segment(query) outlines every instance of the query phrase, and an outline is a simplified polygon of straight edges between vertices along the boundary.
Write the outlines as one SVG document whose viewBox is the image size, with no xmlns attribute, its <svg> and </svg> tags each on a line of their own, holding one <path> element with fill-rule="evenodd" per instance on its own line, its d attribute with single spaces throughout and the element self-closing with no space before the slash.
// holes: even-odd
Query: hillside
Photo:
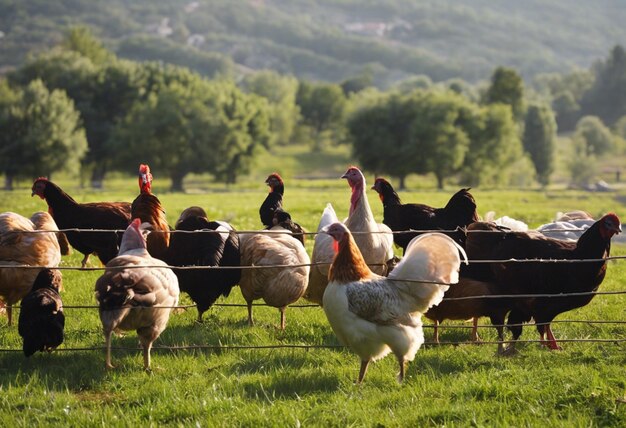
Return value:
<svg viewBox="0 0 626 428">
<path fill-rule="evenodd" d="M 576 66 L 587 68 L 617 43 L 626 44 L 626 29 L 622 24 L 626 18 L 626 11 L 617 0 L 599 0 L 595 2 L 559 0 L 547 3 L 539 0 L 493 2 L 489 0 L 425 1 L 396 0 L 381 2 L 366 0 L 219 0 L 212 1 L 165 0 L 0 0 L 0 71 L 21 65 L 28 53 L 47 49 L 60 41 L 68 25 L 86 24 L 120 56 L 140 60 L 159 60 L 185 65 L 208 75 L 253 69 L 270 68 L 303 78 L 338 81 L 363 73 L 371 73 L 377 84 L 383 86 L 414 75 L 425 74 L 436 80 L 459 77 L 472 81 L 483 79 L 498 65 L 515 66 L 527 79 L 540 72 L 565 72 Z"/>
</svg>

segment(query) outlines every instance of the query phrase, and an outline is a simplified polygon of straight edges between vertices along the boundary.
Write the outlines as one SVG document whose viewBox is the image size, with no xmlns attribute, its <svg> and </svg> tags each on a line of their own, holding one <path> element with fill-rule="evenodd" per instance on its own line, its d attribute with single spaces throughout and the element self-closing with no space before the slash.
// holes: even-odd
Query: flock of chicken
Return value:
<svg viewBox="0 0 626 428">
<path fill-rule="evenodd" d="M 304 248 L 305 232 L 282 207 L 284 184 L 279 174 L 271 174 L 266 181 L 271 190 L 258 212 L 266 230 L 239 234 L 228 222 L 210 221 L 200 206 L 183 210 L 172 234 L 159 199 L 151 191 L 152 176 L 147 165 L 139 166 L 139 195 L 131 204 L 124 202 L 78 203 L 55 184 L 41 177 L 34 182 L 31 192 L 48 202 L 48 213 L 41 212 L 28 219 L 11 212 L 0 214 L 0 299 L 5 302 L 10 326 L 13 305 L 22 299 L 18 332 L 24 337 L 24 354 L 53 349 L 63 342 L 64 317 L 60 295 L 62 279 L 57 267 L 70 245 L 84 255 L 83 268 L 94 253 L 107 267 L 94 286 L 106 343 L 106 367 L 111 369 L 111 334 L 118 330 L 136 330 L 143 348 L 144 368 L 150 370 L 150 347 L 164 329 L 182 291 L 187 292 L 198 308 L 198 321 L 220 296 L 226 296 L 238 284 L 248 305 L 248 322 L 253 325 L 252 301 L 260 299 L 281 311 L 280 329 L 285 329 L 285 308 L 302 297 L 321 305 L 338 340 L 356 353 L 362 362 L 357 382 L 362 382 L 369 363 L 393 352 L 399 363 L 399 381 L 404 378 L 406 362 L 412 361 L 423 340 L 421 315 L 435 321 L 435 338 L 438 342 L 438 324 L 445 319 L 474 319 L 473 340 L 479 340 L 475 320 L 486 315 L 498 331 L 500 354 L 513 353 L 524 322 L 534 319 L 542 342 L 551 349 L 559 349 L 549 324 L 560 313 L 589 304 L 605 275 L 612 236 L 622 231 L 617 215 L 607 214 L 573 239 L 568 235 L 556 240 L 534 231 L 513 231 L 494 222 L 479 222 L 474 198 L 466 188 L 457 192 L 443 209 L 420 204 L 403 204 L 387 179 L 377 178 L 373 187 L 384 205 L 383 223 L 377 223 L 369 206 L 365 177 L 359 169 L 351 166 L 343 176 L 351 187 L 349 216 L 342 223 L 329 203 L 323 212 L 315 238 L 311 259 Z M 545 259 L 594 260 L 586 263 L 542 263 Z M 504 347 L 504 326 L 513 333 L 513 344 Z M 394 257 L 393 243 L 405 251 L 401 261 Z M 23 269 L 23 265 L 50 267 L 46 269 Z M 525 263 L 512 263 L 510 259 L 535 259 Z M 123 235 L 108 230 L 125 230 Z"/>
</svg>

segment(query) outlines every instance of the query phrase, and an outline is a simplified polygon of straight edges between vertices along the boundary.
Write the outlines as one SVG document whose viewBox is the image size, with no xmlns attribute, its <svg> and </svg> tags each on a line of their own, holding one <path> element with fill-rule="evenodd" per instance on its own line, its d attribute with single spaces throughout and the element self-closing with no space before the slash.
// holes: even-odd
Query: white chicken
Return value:
<svg viewBox="0 0 626 428">
<path fill-rule="evenodd" d="M 279 308 L 281 316 L 280 327 L 283 331 L 285 327 L 285 312 L 286 306 L 296 301 L 304 295 L 308 285 L 310 265 L 310 259 L 301 242 L 294 238 L 290 231 L 279 226 L 274 226 L 270 230 L 276 232 L 280 231 L 285 233 L 262 234 L 258 233 L 244 234 L 240 235 L 241 266 L 253 266 L 296 265 L 285 269 L 284 267 L 253 269 L 242 269 L 240 284 L 241 292 L 248 305 L 248 323 L 253 326 L 252 309 L 253 301 L 262 298 L 268 305 Z"/>
<path fill-rule="evenodd" d="M 413 360 L 417 351 L 424 341 L 421 318 L 422 314 L 441 301 L 450 284 L 459 282 L 460 253 L 465 256 L 464 250 L 450 238 L 440 233 L 428 233 L 416 237 L 409 243 L 404 257 L 386 279 L 370 271 L 348 228 L 340 223 L 334 223 L 325 231 L 338 242 L 338 251 L 330 269 L 329 282 L 323 297 L 323 308 L 331 326 L 340 342 L 358 354 L 361 360 L 361 366 L 357 382 L 361 382 L 365 375 L 369 362 L 377 360 L 393 352 L 399 363 L 400 371 L 397 379 L 402 383 L 405 373 L 405 362 Z"/>
<path fill-rule="evenodd" d="M 341 178 L 346 178 L 351 188 L 351 194 L 349 216 L 343 222 L 354 235 L 354 239 L 366 262 L 374 273 L 386 275 L 388 271 L 387 263 L 394 258 L 393 245 L 393 235 L 391 229 L 384 224 L 376 222 L 367 198 L 365 177 L 359 169 L 353 166 L 349 168 Z M 314 264 L 309 283 L 309 288 L 305 297 L 314 303 L 323 304 L 322 299 L 328 280 L 328 270 L 335 254 L 332 239 L 319 233 L 324 227 L 338 221 L 334 210 L 329 203 L 322 215 L 314 245 L 312 259 Z"/>
<path fill-rule="evenodd" d="M 178 304 L 179 292 L 178 279 L 171 269 L 165 267 L 167 263 L 149 256 L 143 226 L 149 226 L 148 222 L 141 225 L 139 219 L 134 219 L 123 234 L 119 255 L 107 263 L 105 272 L 95 283 L 95 295 L 99 305 L 99 311 L 106 343 L 106 357 L 105 364 L 107 369 L 112 369 L 111 358 L 111 337 L 114 330 L 136 330 L 143 349 L 144 368 L 150 371 L 150 351 L 153 343 L 166 327 L 172 308 Z"/>
<path fill-rule="evenodd" d="M 0 270 L 0 301 L 5 301 L 9 327 L 12 323 L 12 306 L 26 296 L 31 289 L 35 280 L 41 269 L 8 268 L 5 266 L 18 266 L 22 265 L 52 267 L 58 266 L 61 259 L 61 253 L 56 233 L 36 233 L 37 230 L 54 231 L 58 230 L 57 225 L 49 214 L 45 212 L 34 213 L 30 220 L 13 212 L 0 213 L 0 265 L 4 266 Z"/>
</svg>

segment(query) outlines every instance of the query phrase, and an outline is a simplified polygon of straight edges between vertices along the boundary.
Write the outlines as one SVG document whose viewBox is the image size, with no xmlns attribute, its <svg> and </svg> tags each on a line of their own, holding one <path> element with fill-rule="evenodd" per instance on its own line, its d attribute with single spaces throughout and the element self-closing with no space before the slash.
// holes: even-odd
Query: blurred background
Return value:
<svg viewBox="0 0 626 428">
<path fill-rule="evenodd" d="M 617 0 L 500 1 L 480 0 L 446 1 L 287 0 L 211 1 L 143 0 L 0 0 L 0 171 L 5 189 L 30 186 L 33 178 L 44 175 L 86 187 L 100 188 L 116 177 L 135 175 L 138 162 L 148 162 L 171 190 L 202 189 L 216 182 L 232 186 L 257 181 L 275 169 L 288 178 L 309 180 L 338 177 L 349 164 L 357 164 L 368 173 L 392 177 L 399 188 L 440 188 L 463 185 L 486 188 L 568 188 L 607 191 L 621 188 L 626 148 L 626 8 Z"/>
</svg>

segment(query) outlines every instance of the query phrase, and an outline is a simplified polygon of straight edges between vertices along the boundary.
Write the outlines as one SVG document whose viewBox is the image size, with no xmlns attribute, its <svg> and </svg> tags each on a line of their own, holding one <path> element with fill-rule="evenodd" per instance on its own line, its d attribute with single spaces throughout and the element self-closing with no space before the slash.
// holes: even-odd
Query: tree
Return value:
<svg viewBox="0 0 626 428">
<path fill-rule="evenodd" d="M 65 36 L 61 46 L 66 50 L 75 52 L 84 57 L 89 59 L 94 65 L 100 65 L 115 60 L 115 57 L 113 53 L 104 47 L 100 40 L 96 38 L 88 27 L 82 26 L 77 26 L 69 29 Z"/>
<path fill-rule="evenodd" d="M 611 132 L 602 122 L 600 118 L 593 116 L 584 116 L 577 124 L 573 139 L 579 143 L 587 156 L 593 155 L 598 156 L 604 155 L 613 151 L 614 147 L 614 138 Z"/>
<path fill-rule="evenodd" d="M 335 84 L 322 83 L 318 84 L 313 84 L 305 82 L 300 82 L 296 100 L 301 112 L 303 123 L 311 129 L 314 150 L 319 151 L 323 145 L 323 134 L 330 132 L 336 131 L 342 123 L 346 104 L 346 99 L 341 88 Z"/>
<path fill-rule="evenodd" d="M 515 70 L 504 67 L 498 67 L 491 76 L 491 83 L 485 95 L 485 103 L 490 104 L 499 103 L 511 106 L 512 114 L 516 121 L 522 121 L 524 112 L 524 98 L 523 100 L 524 90 L 523 81 L 521 77 Z"/>
<path fill-rule="evenodd" d="M 410 134 L 411 125 L 416 113 L 405 96 L 392 95 L 387 98 L 379 100 L 371 105 L 362 107 L 354 112 L 349 119 L 347 126 L 353 145 L 353 153 L 363 167 L 378 173 L 384 173 L 400 179 L 400 190 L 405 188 L 404 180 L 408 174 L 418 172 L 425 172 L 423 164 L 419 165 L 413 155 L 413 149 Z"/>
<path fill-rule="evenodd" d="M 353 141 L 355 155 L 364 167 L 396 177 L 400 179 L 400 189 L 404 189 L 404 178 L 411 173 L 434 173 L 437 178 L 438 188 L 443 188 L 444 180 L 458 171 L 462 164 L 469 141 L 469 137 L 462 124 L 477 110 L 468 100 L 452 92 L 431 91 L 417 91 L 407 96 L 393 95 L 369 107 L 362 108 L 354 113 L 348 122 L 348 128 Z"/>
<path fill-rule="evenodd" d="M 114 135 L 118 153 L 115 168 L 123 170 L 133 169 L 141 162 L 149 162 L 153 169 L 172 179 L 172 191 L 181 191 L 184 177 L 191 172 L 208 172 L 229 183 L 234 183 L 239 174 L 247 172 L 250 160 L 254 155 L 257 144 L 267 145 L 269 137 L 269 122 L 266 101 L 254 95 L 245 95 L 229 82 L 209 82 L 197 76 L 195 80 L 183 84 L 175 81 L 150 94 L 146 100 L 135 104 L 128 115 L 119 125 Z"/>
<path fill-rule="evenodd" d="M 268 100 L 270 107 L 270 114 L 271 144 L 285 145 L 290 143 L 294 130 L 300 115 L 299 108 L 296 103 L 296 96 L 298 89 L 298 81 L 294 77 L 288 76 L 282 76 L 275 72 L 271 71 L 262 71 L 253 74 L 245 78 L 242 85 L 244 89 L 248 92 L 256 94 Z"/>
<path fill-rule="evenodd" d="M 594 68 L 595 80 L 594 84 L 589 91 L 586 92 L 581 102 L 581 115 L 596 115 L 607 125 L 611 126 L 622 116 L 626 114 L 626 51 L 621 45 L 616 45 L 612 50 L 608 59 L 604 62 L 597 63 Z"/>
<path fill-rule="evenodd" d="M 470 143 L 462 168 L 462 180 L 468 184 L 474 186 L 485 184 L 499 185 L 507 181 L 509 174 L 508 169 L 523 156 L 523 152 L 518 129 L 512 117 L 510 106 L 502 104 L 495 104 L 483 107 L 478 115 L 468 120 L 465 126 L 470 138 Z"/>
<path fill-rule="evenodd" d="M 62 90 L 48 91 L 42 81 L 35 80 L 16 96 L 13 103 L 4 106 L 0 121 L 0 133 L 11 143 L 3 147 L 0 153 L 0 165 L 5 175 L 7 189 L 11 189 L 14 178 L 30 178 L 43 175 L 50 176 L 55 172 L 63 170 L 73 172 L 78 172 L 81 159 L 87 150 L 87 144 L 84 131 L 80 125 L 80 115 L 74 108 L 74 104 Z"/>
<path fill-rule="evenodd" d="M 545 186 L 549 184 L 550 176 L 554 167 L 554 151 L 557 127 L 553 112 L 548 106 L 542 104 L 540 105 L 533 104 L 528 107 L 525 120 L 523 139 L 522 139 L 524 148 L 529 155 L 534 165 L 538 182 Z"/>
</svg>

